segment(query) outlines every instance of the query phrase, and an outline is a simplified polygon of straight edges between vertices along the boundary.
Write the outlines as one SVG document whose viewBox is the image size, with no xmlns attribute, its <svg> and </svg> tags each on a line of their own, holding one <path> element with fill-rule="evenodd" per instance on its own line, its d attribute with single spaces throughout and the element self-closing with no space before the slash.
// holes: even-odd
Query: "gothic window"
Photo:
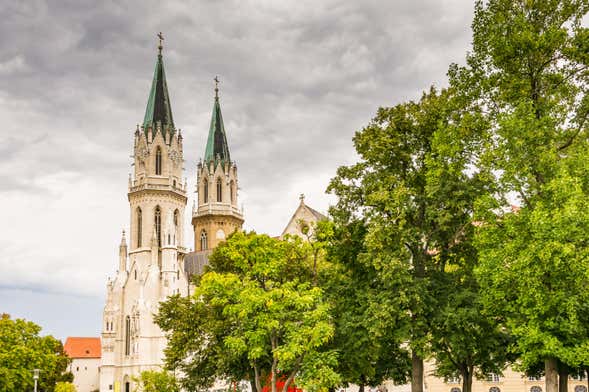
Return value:
<svg viewBox="0 0 589 392">
<path fill-rule="evenodd" d="M 125 326 L 125 355 L 129 355 L 130 353 L 130 339 L 131 321 L 129 316 L 126 317 Z"/>
<path fill-rule="evenodd" d="M 217 202 L 222 202 L 222 181 L 220 177 L 218 180 L 217 178 L 216 188 L 217 198 Z"/>
<path fill-rule="evenodd" d="M 499 375 L 495 373 L 491 373 L 487 375 L 487 381 L 490 382 L 499 382 Z"/>
<path fill-rule="evenodd" d="M 450 389 L 450 392 L 461 392 L 461 388 L 457 387 L 454 387 Z"/>
<path fill-rule="evenodd" d="M 137 270 L 134 270 L 134 279 L 137 280 Z"/>
<path fill-rule="evenodd" d="M 235 186 L 234 181 L 231 181 L 230 184 L 230 199 L 232 204 L 235 203 Z"/>
<path fill-rule="evenodd" d="M 574 392 L 587 392 L 587 388 L 583 385 L 576 385 L 574 389 Z"/>
<path fill-rule="evenodd" d="M 174 212 L 173 218 L 173 222 L 175 227 L 175 232 L 178 233 L 179 229 L 179 211 L 177 208 Z"/>
<path fill-rule="evenodd" d="M 162 173 L 162 155 L 161 148 L 158 146 L 156 150 L 155 165 L 156 176 L 157 175 L 161 175 Z"/>
<path fill-rule="evenodd" d="M 209 188 L 208 181 L 206 178 L 203 183 L 203 204 L 206 203 L 208 203 L 209 195 Z"/>
<path fill-rule="evenodd" d="M 155 213 L 155 218 L 154 220 L 156 233 L 157 243 L 161 248 L 161 210 L 159 206 L 156 206 Z"/>
<path fill-rule="evenodd" d="M 542 388 L 539 386 L 533 386 L 530 388 L 530 392 L 542 392 Z"/>
<path fill-rule="evenodd" d="M 201 239 L 200 237 L 201 245 L 201 250 L 207 250 L 208 248 L 207 236 L 206 231 L 203 230 L 201 233 Z"/>
<path fill-rule="evenodd" d="M 489 388 L 489 392 L 501 392 L 500 388 L 499 388 L 495 386 Z"/>
<path fill-rule="evenodd" d="M 137 247 L 141 247 L 142 245 L 142 212 L 141 208 L 137 208 Z"/>
</svg>

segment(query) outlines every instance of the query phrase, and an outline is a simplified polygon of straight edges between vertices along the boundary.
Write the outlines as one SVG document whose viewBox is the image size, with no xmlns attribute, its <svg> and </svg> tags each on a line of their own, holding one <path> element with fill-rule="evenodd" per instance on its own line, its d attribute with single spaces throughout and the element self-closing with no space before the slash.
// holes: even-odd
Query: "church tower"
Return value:
<svg viewBox="0 0 589 392">
<path fill-rule="evenodd" d="M 192 218 L 192 223 L 194 230 L 195 252 L 206 252 L 214 248 L 230 234 L 236 230 L 240 229 L 244 221 L 242 213 L 238 206 L 238 186 L 237 167 L 236 163 L 231 161 L 219 100 L 218 78 L 215 78 L 215 95 L 212 115 L 204 157 L 197 165 L 197 190 L 198 196 L 193 207 Z"/>
<path fill-rule="evenodd" d="M 106 301 L 103 314 L 102 353 L 100 372 L 100 391 L 112 391 L 129 392 L 135 389 L 133 378 L 139 376 L 141 371 L 159 368 L 163 362 L 166 337 L 152 319 L 158 311 L 160 302 L 173 294 L 188 295 L 188 281 L 184 272 L 184 259 L 187 251 L 184 245 L 184 214 L 187 201 L 186 192 L 186 182 L 182 180 L 183 160 L 183 142 L 181 132 L 174 124 L 164 68 L 162 52 L 162 37 L 160 32 L 160 40 L 153 79 L 143 122 L 133 133 L 133 173 L 129 178 L 127 194 L 130 206 L 130 229 L 127 236 L 123 233 L 119 250 L 118 270 L 114 279 L 108 281 Z"/>
</svg>

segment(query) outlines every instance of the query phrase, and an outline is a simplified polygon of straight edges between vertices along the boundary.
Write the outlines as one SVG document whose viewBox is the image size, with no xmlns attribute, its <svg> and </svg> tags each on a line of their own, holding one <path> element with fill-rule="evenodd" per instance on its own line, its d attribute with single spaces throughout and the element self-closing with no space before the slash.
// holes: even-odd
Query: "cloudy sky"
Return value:
<svg viewBox="0 0 589 392">
<path fill-rule="evenodd" d="M 156 57 L 156 32 L 165 33 L 164 59 L 175 124 L 184 131 L 185 173 L 193 189 L 196 162 L 203 154 L 213 101 L 213 77 L 219 74 L 222 109 L 232 157 L 237 161 L 247 229 L 275 235 L 280 233 L 298 204 L 298 195 L 303 192 L 309 205 L 324 212 L 333 200 L 324 190 L 337 167 L 356 160 L 351 139 L 354 133 L 368 123 L 379 106 L 387 106 L 418 97 L 429 85 L 444 86 L 449 63 L 462 63 L 469 46 L 473 6 L 471 0 L 295 1 L 84 1 L 0 0 L 0 201 L 2 208 L 0 238 L 0 311 L 33 320 L 56 337 L 98 335 L 107 276 L 115 274 L 121 230 L 128 227 L 127 177 L 131 169 L 132 131 L 143 118 Z M 188 216 L 184 231 L 191 232 Z"/>
</svg>

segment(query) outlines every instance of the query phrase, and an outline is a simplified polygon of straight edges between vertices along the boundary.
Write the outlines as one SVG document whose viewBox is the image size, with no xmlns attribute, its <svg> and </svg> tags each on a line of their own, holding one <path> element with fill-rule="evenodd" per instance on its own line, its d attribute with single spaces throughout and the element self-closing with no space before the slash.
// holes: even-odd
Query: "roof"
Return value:
<svg viewBox="0 0 589 392">
<path fill-rule="evenodd" d="M 186 255 L 184 259 L 184 268 L 185 272 L 189 279 L 190 279 L 192 275 L 202 275 L 206 266 L 209 265 L 209 256 L 212 252 L 212 250 L 207 250 L 203 251 L 199 251 L 191 252 Z"/>
<path fill-rule="evenodd" d="M 170 128 L 173 132 L 174 128 L 174 125 L 171 108 L 164 68 L 161 50 L 159 51 L 155 67 L 154 75 L 150 92 L 146 109 L 143 125 L 146 129 L 149 126 L 155 126 L 159 123 L 162 128 Z"/>
<path fill-rule="evenodd" d="M 326 218 L 328 217 L 321 213 L 307 205 L 304 206 L 314 215 L 317 220 L 321 220 L 328 219 Z"/>
<path fill-rule="evenodd" d="M 70 358 L 101 358 L 101 339 L 98 337 L 67 337 L 64 347 L 64 350 Z"/>
<path fill-rule="evenodd" d="M 299 205 L 293 214 L 283 231 L 280 237 L 282 237 L 286 234 L 293 223 L 304 217 L 306 211 L 315 219 L 306 223 L 315 223 L 322 220 L 329 219 L 325 215 L 312 208 L 304 203 L 304 196 L 301 196 L 301 201 Z"/>
<path fill-rule="evenodd" d="M 206 162 L 215 161 L 219 158 L 221 161 L 228 162 L 230 161 L 230 155 L 222 116 L 218 96 L 216 95 L 215 97 L 212 116 L 205 153 L 204 160 Z"/>
</svg>

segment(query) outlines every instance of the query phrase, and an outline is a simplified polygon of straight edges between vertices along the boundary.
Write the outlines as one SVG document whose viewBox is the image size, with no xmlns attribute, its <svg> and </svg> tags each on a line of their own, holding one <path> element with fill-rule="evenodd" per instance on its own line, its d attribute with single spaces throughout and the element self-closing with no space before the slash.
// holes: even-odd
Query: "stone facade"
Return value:
<svg viewBox="0 0 589 392">
<path fill-rule="evenodd" d="M 182 131 L 175 129 L 172 118 L 160 47 L 154 79 L 143 126 L 134 131 L 134 174 L 129 178 L 128 197 L 130 208 L 130 222 L 129 245 L 124 232 L 120 243 L 118 270 L 115 277 L 107 283 L 106 303 L 103 314 L 102 341 L 102 357 L 100 369 L 100 391 L 130 392 L 134 390 L 133 379 L 145 370 L 160 369 L 166 340 L 158 326 L 153 321 L 153 316 L 158 312 L 159 303 L 174 294 L 188 295 L 188 280 L 183 267 L 183 261 L 187 252 L 184 246 L 184 216 L 187 199 L 186 194 L 186 181 L 182 181 L 183 155 Z"/>
</svg>

